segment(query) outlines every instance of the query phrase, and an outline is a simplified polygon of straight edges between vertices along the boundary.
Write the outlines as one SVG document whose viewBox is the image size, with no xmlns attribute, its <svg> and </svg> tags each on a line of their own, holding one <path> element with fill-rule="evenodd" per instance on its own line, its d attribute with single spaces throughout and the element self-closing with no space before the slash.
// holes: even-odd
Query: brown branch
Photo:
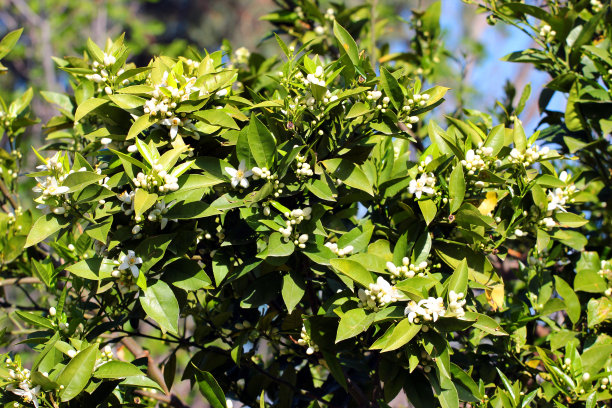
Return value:
<svg viewBox="0 0 612 408">
<path fill-rule="evenodd" d="M 34 277 L 22 277 L 20 278 L 12 278 L 0 280 L 0 287 L 14 285 L 23 283 L 24 284 L 35 284 L 42 283 L 38 278 Z"/>
<path fill-rule="evenodd" d="M 2 193 L 7 199 L 13 207 L 15 209 L 19 208 L 19 206 L 17 202 L 12 196 L 10 192 L 2 180 L 0 178 L 0 190 Z"/>
<path fill-rule="evenodd" d="M 144 350 L 134 339 L 127 337 L 123 337 L 120 342 L 137 358 L 146 357 L 148 361 L 148 372 L 152 379 L 153 379 L 160 385 L 163 390 L 165 394 L 169 396 L 170 394 L 164 379 L 163 374 L 151 356 L 148 350 Z"/>
</svg>

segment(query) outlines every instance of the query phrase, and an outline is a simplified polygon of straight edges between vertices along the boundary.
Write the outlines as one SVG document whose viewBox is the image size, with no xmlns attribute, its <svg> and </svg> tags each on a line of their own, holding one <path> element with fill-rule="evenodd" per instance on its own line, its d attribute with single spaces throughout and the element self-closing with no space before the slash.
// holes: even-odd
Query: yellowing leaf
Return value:
<svg viewBox="0 0 612 408">
<path fill-rule="evenodd" d="M 492 287 L 485 290 L 485 294 L 488 302 L 495 312 L 496 311 L 504 306 L 504 287 L 503 282 L 502 284 L 498 284 Z"/>
<path fill-rule="evenodd" d="M 491 191 L 486 193 L 486 199 L 482 201 L 478 208 L 478 209 L 482 215 L 490 215 L 495 208 L 497 204 L 498 200 L 496 192 Z"/>
</svg>

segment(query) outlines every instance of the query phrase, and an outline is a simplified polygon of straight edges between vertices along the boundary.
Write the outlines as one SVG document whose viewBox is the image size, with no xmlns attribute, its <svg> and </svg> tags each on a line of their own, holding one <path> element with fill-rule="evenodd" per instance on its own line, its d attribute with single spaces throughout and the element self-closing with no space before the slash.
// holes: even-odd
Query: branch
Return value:
<svg viewBox="0 0 612 408">
<path fill-rule="evenodd" d="M 37 284 L 42 283 L 38 278 L 34 277 L 23 277 L 19 278 L 12 278 L 0 280 L 0 287 L 6 286 L 17 285 L 22 283 L 25 284 Z"/>
<path fill-rule="evenodd" d="M 8 200 L 13 207 L 15 209 L 19 208 L 19 206 L 15 199 L 12 196 L 10 192 L 2 180 L 0 178 L 0 190 L 2 193 Z"/>
<path fill-rule="evenodd" d="M 164 380 L 163 374 L 157 366 L 155 362 L 148 351 L 143 349 L 134 339 L 127 337 L 123 337 L 120 342 L 137 358 L 146 357 L 148 361 L 148 370 L 149 374 L 162 388 L 164 392 L 167 396 L 171 396 Z"/>
</svg>

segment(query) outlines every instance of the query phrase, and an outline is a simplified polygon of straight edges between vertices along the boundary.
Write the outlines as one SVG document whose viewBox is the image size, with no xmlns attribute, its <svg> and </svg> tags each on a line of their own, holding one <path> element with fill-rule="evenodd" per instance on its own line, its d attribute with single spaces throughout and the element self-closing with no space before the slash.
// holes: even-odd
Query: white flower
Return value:
<svg viewBox="0 0 612 408">
<path fill-rule="evenodd" d="M 40 407 L 39 406 L 37 395 L 40 390 L 40 385 L 33 388 L 30 388 L 31 383 L 28 381 L 23 381 L 19 383 L 19 388 L 16 388 L 12 383 L 6 387 L 7 390 L 20 397 L 27 403 L 32 403 L 36 408 Z"/>
<path fill-rule="evenodd" d="M 408 188 L 409 192 L 417 197 L 417 199 L 420 199 L 423 193 L 430 195 L 434 194 L 433 184 L 435 184 L 435 178 L 434 178 L 423 173 L 418 179 L 411 180 Z"/>
<path fill-rule="evenodd" d="M 564 207 L 566 203 L 567 199 L 567 194 L 565 190 L 557 187 L 554 191 L 549 191 L 548 196 L 548 200 L 549 202 L 547 207 L 548 211 L 552 211 L 559 210 L 564 212 L 566 211 Z"/>
<path fill-rule="evenodd" d="M 401 296 L 398 290 L 382 277 L 378 276 L 376 283 L 371 283 L 367 290 L 361 289 L 358 292 L 358 296 L 360 300 L 359 306 L 377 311 L 387 304 L 397 301 Z"/>
<path fill-rule="evenodd" d="M 231 167 L 225 167 L 225 171 L 232 177 L 231 182 L 232 187 L 236 188 L 239 183 L 242 188 L 249 188 L 249 183 L 247 178 L 253 174 L 253 170 L 247 170 L 244 160 L 242 160 L 239 165 L 239 167 L 237 170 Z"/>
<path fill-rule="evenodd" d="M 129 250 L 127 254 L 123 256 L 121 265 L 117 268 L 120 270 L 130 269 L 134 277 L 137 278 L 139 274 L 139 268 L 135 265 L 143 263 L 141 258 L 135 256 L 135 251 Z"/>
<path fill-rule="evenodd" d="M 547 217 L 543 219 L 540 222 L 548 228 L 554 228 L 556 225 L 556 223 L 553 218 L 549 217 Z"/>
<path fill-rule="evenodd" d="M 405 309 L 405 313 L 408 319 L 411 324 L 419 323 L 419 321 L 418 317 L 423 315 L 425 314 L 425 310 L 421 307 L 414 301 L 410 301 L 408 305 Z"/>
<path fill-rule="evenodd" d="M 430 320 L 437 321 L 438 317 L 444 316 L 445 312 L 443 301 L 441 297 L 436 298 L 432 297 L 427 297 L 429 298 L 419 301 L 418 305 L 423 308 L 427 313 L 423 316 L 426 320 Z"/>
</svg>

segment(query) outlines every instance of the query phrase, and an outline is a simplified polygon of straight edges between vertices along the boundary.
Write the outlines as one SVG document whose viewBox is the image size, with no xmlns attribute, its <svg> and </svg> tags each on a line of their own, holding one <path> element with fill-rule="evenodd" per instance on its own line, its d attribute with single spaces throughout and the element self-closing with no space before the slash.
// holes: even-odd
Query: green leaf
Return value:
<svg viewBox="0 0 612 408">
<path fill-rule="evenodd" d="M 93 375 L 95 378 L 106 379 L 113 379 L 124 378 L 129 376 L 133 376 L 144 375 L 142 371 L 134 365 L 130 363 L 121 361 L 114 360 L 105 363 L 96 369 Z"/>
<path fill-rule="evenodd" d="M 97 174 L 93 172 L 87 171 L 76 171 L 76 172 L 69 174 L 64 181 L 62 185 L 69 188 L 69 193 L 81 190 L 87 186 L 93 184 L 97 182 L 105 177 L 105 175 Z"/>
<path fill-rule="evenodd" d="M 490 317 L 486 315 L 467 311 L 464 317 L 469 320 L 475 320 L 474 327 L 475 327 L 489 334 L 496 336 L 507 336 L 508 334 L 502 329 L 497 321 Z"/>
<path fill-rule="evenodd" d="M 351 108 L 345 117 L 346 119 L 350 119 L 358 117 L 370 112 L 371 112 L 370 106 L 369 105 L 362 102 L 356 102 Z"/>
<path fill-rule="evenodd" d="M 456 268 L 454 272 L 451 276 L 449 280 L 448 291 L 453 291 L 458 294 L 462 293 L 466 295 L 468 280 L 468 271 L 467 260 L 464 258 L 459 264 Z"/>
<path fill-rule="evenodd" d="M 357 308 L 348 311 L 341 316 L 337 331 L 335 342 L 339 342 L 353 337 L 368 329 L 374 320 L 375 315 L 373 313 L 367 314 L 363 308 Z"/>
<path fill-rule="evenodd" d="M 48 319 L 37 314 L 29 312 L 18 310 L 14 312 L 23 320 L 31 324 L 53 330 L 55 330 L 55 328 Z"/>
<path fill-rule="evenodd" d="M 404 100 L 404 95 L 401 88 L 399 84 L 393 75 L 387 71 L 388 70 L 381 66 L 381 71 L 380 82 L 382 87 L 385 92 L 389 97 L 391 101 L 394 106 L 398 111 L 402 109 Z"/>
<path fill-rule="evenodd" d="M 128 110 L 135 109 L 140 107 L 144 105 L 146 101 L 145 99 L 135 95 L 127 94 L 112 94 L 108 96 L 117 106 L 123 109 Z"/>
<path fill-rule="evenodd" d="M 25 248 L 35 245 L 42 241 L 54 233 L 69 225 L 69 220 L 65 217 L 48 214 L 42 216 L 35 221 L 26 239 Z"/>
<path fill-rule="evenodd" d="M 142 132 L 147 129 L 155 123 L 155 121 L 151 120 L 149 114 L 144 114 L 146 115 L 141 116 L 134 122 L 130 128 L 126 137 L 126 140 L 129 140 L 137 136 Z"/>
<path fill-rule="evenodd" d="M 92 258 L 88 259 L 82 260 L 66 268 L 66 270 L 75 275 L 90 280 L 98 280 L 110 278 L 114 267 L 114 265 L 112 261 L 101 258 Z"/>
<path fill-rule="evenodd" d="M 60 397 L 62 402 L 67 402 L 79 395 L 89 381 L 91 377 L 97 357 L 98 351 L 98 345 L 96 343 L 79 352 L 64 368 L 58 377 L 56 382 L 65 387 L 60 392 Z"/>
<path fill-rule="evenodd" d="M 390 336 L 385 343 L 381 351 L 386 352 L 395 350 L 403 346 L 412 340 L 419 332 L 421 328 L 421 325 L 415 324 L 411 324 L 407 318 L 405 318 L 397 324 Z"/>
<path fill-rule="evenodd" d="M 580 270 L 576 275 L 574 281 L 574 291 L 582 291 L 592 293 L 603 293 L 608 287 L 605 280 L 596 272 L 591 270 Z"/>
<path fill-rule="evenodd" d="M 143 213 L 156 204 L 158 198 L 157 194 L 152 194 L 140 188 L 136 190 L 134 198 L 134 215 L 137 217 L 141 217 Z"/>
<path fill-rule="evenodd" d="M 179 307 L 178 302 L 174 294 L 168 285 L 162 281 L 157 281 L 155 284 L 148 287 L 144 290 L 144 296 L 140 296 L 140 302 L 148 317 L 149 317 L 158 323 L 163 332 L 167 332 L 178 335 L 178 329 Z"/>
<path fill-rule="evenodd" d="M 588 327 L 592 328 L 601 323 L 605 321 L 612 320 L 612 301 L 606 297 L 602 297 L 598 299 L 594 298 L 590 299 L 587 305 L 587 319 Z"/>
<path fill-rule="evenodd" d="M 252 155 L 258 167 L 271 167 L 273 163 L 276 150 L 276 143 L 274 137 L 264 124 L 253 114 L 247 132 L 247 141 Z"/>
<path fill-rule="evenodd" d="M 88 114 L 101 106 L 108 104 L 111 101 L 107 99 L 96 98 L 92 98 L 85 101 L 77 107 L 75 114 L 75 122 L 79 121 Z"/>
<path fill-rule="evenodd" d="M 292 241 L 284 242 L 280 233 L 276 232 L 271 235 L 268 243 L 267 254 L 265 255 L 272 257 L 282 257 L 291 255 L 295 249 L 295 245 Z"/>
<path fill-rule="evenodd" d="M 521 123 L 519 119 L 515 118 L 514 120 L 513 137 L 515 148 L 521 152 L 525 152 L 527 145 L 527 141 L 525 133 Z"/>
<path fill-rule="evenodd" d="M 496 157 L 501 150 L 504 146 L 505 136 L 505 128 L 503 124 L 500 124 L 492 129 L 486 139 L 484 143 L 484 147 L 492 148 L 493 150 L 491 156 Z"/>
<path fill-rule="evenodd" d="M 432 222 L 435 217 L 437 213 L 437 208 L 435 204 L 430 198 L 426 200 L 422 200 L 418 201 L 419 208 L 420 208 L 426 223 L 428 226 Z"/>
<path fill-rule="evenodd" d="M 463 170 L 463 166 L 459 163 L 453 170 L 450 176 L 449 188 L 450 204 L 450 214 L 454 213 L 461 205 L 463 201 L 465 194 L 466 185 Z"/>
<path fill-rule="evenodd" d="M 321 162 L 331 174 L 335 178 L 342 180 L 348 186 L 364 191 L 372 196 L 374 195 L 370 181 L 365 174 L 357 165 L 346 159 L 335 158 Z"/>
<path fill-rule="evenodd" d="M 580 317 L 581 307 L 579 299 L 570 285 L 558 276 L 554 276 L 555 280 L 555 287 L 560 296 L 562 297 L 566 306 L 566 311 L 572 323 L 576 324 Z"/>
<path fill-rule="evenodd" d="M 205 371 L 199 371 L 199 369 L 196 373 L 196 377 L 200 391 L 204 397 L 210 404 L 212 408 L 227 408 L 226 402 L 226 398 L 223 392 L 214 378 L 209 372 Z"/>
<path fill-rule="evenodd" d="M 166 267 L 164 278 L 167 282 L 186 291 L 196 291 L 202 289 L 212 289 L 213 287 L 212 282 L 202 267 L 195 261 L 187 259 L 179 259 Z"/>
<path fill-rule="evenodd" d="M 337 258 L 339 259 L 331 259 L 330 263 L 333 268 L 352 279 L 354 281 L 367 288 L 371 283 L 375 283 L 376 279 L 373 274 L 366 270 L 361 264 L 351 260 L 347 259 Z"/>
<path fill-rule="evenodd" d="M 577 132 L 587 128 L 587 124 L 582 114 L 581 109 L 579 103 L 580 97 L 580 93 L 578 89 L 579 81 L 575 81 L 572 86 L 569 93 L 565 113 L 565 123 L 568 129 L 573 132 Z"/>
<path fill-rule="evenodd" d="M 18 41 L 23 31 L 23 27 L 18 29 L 10 32 L 4 36 L 0 42 L 0 59 L 4 58 L 14 47 Z"/>
<path fill-rule="evenodd" d="M 302 276 L 297 273 L 297 272 L 293 270 L 288 274 L 284 275 L 283 280 L 282 290 L 281 294 L 290 315 L 295 308 L 295 307 L 301 300 L 305 292 L 306 284 Z"/>
<path fill-rule="evenodd" d="M 339 43 L 339 47 L 343 53 L 347 54 L 354 66 L 359 67 L 359 54 L 357 45 L 355 41 L 346 29 L 344 29 L 334 18 L 333 31 L 336 38 Z"/>
<path fill-rule="evenodd" d="M 102 50 L 90 39 L 92 38 L 88 38 L 86 45 L 89 55 L 95 59 L 99 62 L 102 63 L 104 59 L 104 54 Z"/>
<path fill-rule="evenodd" d="M 577 228 L 582 226 L 588 223 L 588 220 L 584 219 L 582 216 L 575 214 L 567 212 L 560 212 L 558 211 L 554 213 L 553 217 L 561 226 L 569 228 Z"/>
</svg>

